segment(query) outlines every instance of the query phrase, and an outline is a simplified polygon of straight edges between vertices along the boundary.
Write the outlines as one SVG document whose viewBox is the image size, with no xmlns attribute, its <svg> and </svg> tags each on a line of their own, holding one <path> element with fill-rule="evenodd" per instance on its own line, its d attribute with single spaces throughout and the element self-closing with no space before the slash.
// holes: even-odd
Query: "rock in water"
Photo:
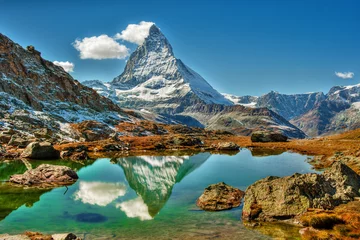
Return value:
<svg viewBox="0 0 360 240">
<path fill-rule="evenodd" d="M 216 148 L 217 150 L 232 151 L 238 151 L 240 147 L 236 144 L 232 142 L 221 142 L 217 144 Z"/>
<path fill-rule="evenodd" d="M 260 220 L 262 221 L 288 219 L 304 213 L 310 208 L 331 209 L 340 204 L 351 201 L 360 196 L 360 176 L 347 166 L 340 162 L 335 162 L 331 167 L 322 174 L 311 173 L 305 174 L 296 174 L 282 178 L 276 177 L 267 177 L 256 182 L 247 188 L 245 195 L 244 207 L 242 215 L 244 220 Z"/>
<path fill-rule="evenodd" d="M 33 142 L 28 145 L 25 149 L 21 155 L 21 157 L 35 159 L 57 159 L 61 156 L 60 155 L 59 151 L 55 150 L 51 143 L 47 142 Z"/>
<path fill-rule="evenodd" d="M 219 211 L 229 209 L 240 206 L 241 201 L 245 193 L 239 189 L 231 187 L 223 182 L 215 184 L 213 184 L 207 187 L 202 195 L 198 199 L 196 203 L 198 207 L 204 210 L 209 211 Z"/>
<path fill-rule="evenodd" d="M 28 170 L 23 174 L 16 174 L 11 176 L 9 181 L 13 183 L 30 186 L 35 184 L 36 186 L 41 185 L 45 186 L 48 185 L 66 185 L 74 183 L 78 178 L 77 173 L 70 168 L 65 166 L 59 166 L 47 164 L 40 164 L 36 169 L 32 169 Z"/>
<path fill-rule="evenodd" d="M 280 133 L 263 131 L 258 131 L 251 134 L 251 141 L 254 142 L 286 142 L 288 138 Z"/>
</svg>

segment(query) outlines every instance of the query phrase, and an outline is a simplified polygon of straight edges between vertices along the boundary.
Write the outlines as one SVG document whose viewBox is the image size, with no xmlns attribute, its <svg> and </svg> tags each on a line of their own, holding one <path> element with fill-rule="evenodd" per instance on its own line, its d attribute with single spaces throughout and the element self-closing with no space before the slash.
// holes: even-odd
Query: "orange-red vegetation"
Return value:
<svg viewBox="0 0 360 240">
<path fill-rule="evenodd" d="M 322 210 L 310 211 L 302 216 L 300 220 L 305 226 L 312 227 L 303 232 L 302 239 L 343 239 L 347 240 L 360 238 L 360 201 L 354 201 L 346 204 L 343 204 L 337 207 L 333 210 Z"/>
</svg>

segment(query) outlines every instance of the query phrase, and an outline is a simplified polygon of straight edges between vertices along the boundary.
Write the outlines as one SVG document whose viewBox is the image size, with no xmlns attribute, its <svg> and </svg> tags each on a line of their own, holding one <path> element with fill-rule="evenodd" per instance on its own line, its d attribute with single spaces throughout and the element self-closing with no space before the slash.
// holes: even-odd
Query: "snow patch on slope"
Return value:
<svg viewBox="0 0 360 240">
<path fill-rule="evenodd" d="M 241 105 L 246 107 L 255 108 L 257 103 L 256 100 L 259 98 L 256 96 L 238 96 L 230 94 L 224 93 L 222 93 L 223 96 L 234 104 L 237 105 Z"/>
</svg>

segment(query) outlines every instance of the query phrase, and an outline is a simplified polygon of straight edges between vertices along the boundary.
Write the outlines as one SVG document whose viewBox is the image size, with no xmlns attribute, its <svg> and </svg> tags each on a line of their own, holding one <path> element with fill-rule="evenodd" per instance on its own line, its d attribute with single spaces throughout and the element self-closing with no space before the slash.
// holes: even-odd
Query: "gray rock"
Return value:
<svg viewBox="0 0 360 240">
<path fill-rule="evenodd" d="M 236 143 L 230 142 L 221 142 L 217 144 L 216 149 L 219 150 L 236 151 L 238 151 L 240 147 Z"/>
<path fill-rule="evenodd" d="M 34 136 L 37 138 L 44 138 L 48 139 L 51 138 L 51 137 L 53 134 L 51 130 L 47 128 L 41 128 L 43 129 L 39 129 L 33 132 Z"/>
<path fill-rule="evenodd" d="M 21 157 L 35 159 L 57 159 L 61 156 L 60 155 L 59 151 L 55 150 L 52 144 L 48 142 L 33 142 L 28 145 L 21 155 Z"/>
<path fill-rule="evenodd" d="M 239 189 L 231 187 L 223 182 L 219 182 L 221 183 L 213 184 L 207 187 L 202 195 L 198 199 L 196 203 L 198 207 L 204 210 L 209 211 L 219 211 L 229 209 L 240 206 L 242 199 L 245 193 Z"/>
</svg>

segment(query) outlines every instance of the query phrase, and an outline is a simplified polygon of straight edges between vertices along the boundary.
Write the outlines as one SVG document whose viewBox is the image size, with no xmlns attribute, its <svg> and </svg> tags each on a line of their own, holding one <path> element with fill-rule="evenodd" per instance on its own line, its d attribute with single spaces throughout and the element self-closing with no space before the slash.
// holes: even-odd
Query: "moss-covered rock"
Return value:
<svg viewBox="0 0 360 240">
<path fill-rule="evenodd" d="M 267 177 L 256 182 L 247 188 L 245 195 L 245 199 L 243 211 L 243 220 L 274 220 L 288 219 L 304 213 L 310 208 L 331 209 L 340 204 L 351 201 L 360 196 L 360 176 L 347 166 L 340 162 L 335 162 L 330 168 L 322 174 L 311 173 L 305 174 L 296 174 L 282 178 L 276 177 Z"/>
</svg>

